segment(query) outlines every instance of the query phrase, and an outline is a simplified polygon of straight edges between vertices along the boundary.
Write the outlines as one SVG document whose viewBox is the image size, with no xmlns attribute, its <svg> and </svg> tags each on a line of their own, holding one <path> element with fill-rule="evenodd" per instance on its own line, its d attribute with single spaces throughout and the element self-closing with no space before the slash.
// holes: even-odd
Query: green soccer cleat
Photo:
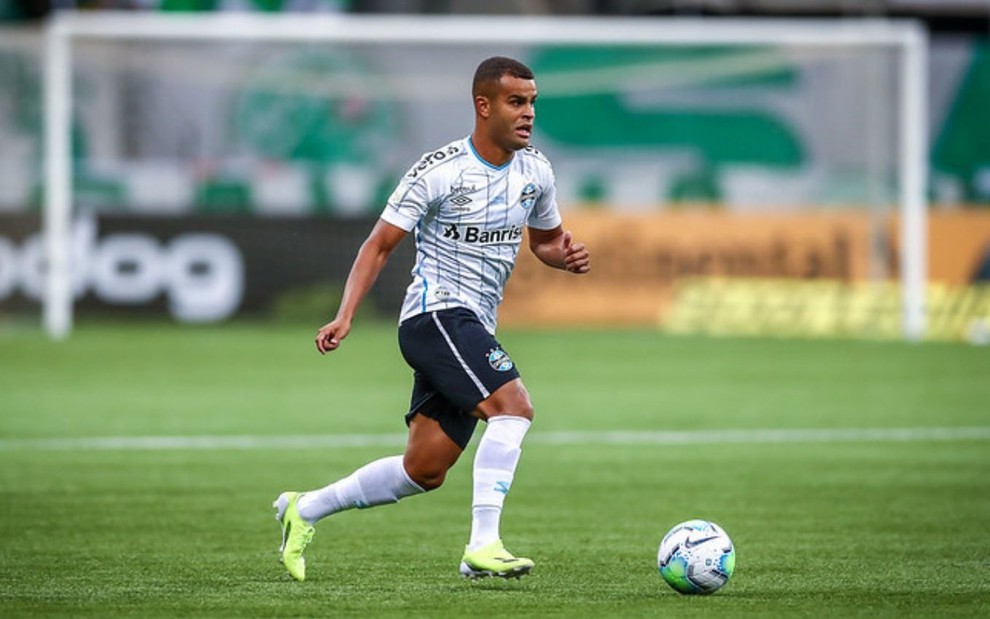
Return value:
<svg viewBox="0 0 990 619">
<path fill-rule="evenodd" d="M 509 578 L 518 578 L 530 572 L 534 566 L 532 559 L 515 557 L 505 549 L 500 539 L 473 551 L 465 550 L 459 570 L 462 576 L 471 579 L 490 577 Z"/>
<path fill-rule="evenodd" d="M 305 560 L 303 556 L 304 551 L 313 538 L 315 533 L 314 527 L 299 515 L 297 504 L 303 493 L 295 492 L 285 492 L 280 495 L 272 505 L 276 510 L 275 518 L 280 523 L 282 531 L 282 543 L 280 548 L 281 560 L 288 572 L 294 579 L 302 582 L 305 578 Z"/>
</svg>

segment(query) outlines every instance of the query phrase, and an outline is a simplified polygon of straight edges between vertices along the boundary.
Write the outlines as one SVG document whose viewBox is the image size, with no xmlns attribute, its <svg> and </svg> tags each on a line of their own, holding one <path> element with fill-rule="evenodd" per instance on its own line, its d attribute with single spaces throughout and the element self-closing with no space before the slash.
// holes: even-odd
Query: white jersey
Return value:
<svg viewBox="0 0 990 619">
<path fill-rule="evenodd" d="M 494 335 L 497 321 L 497 308 L 503 297 L 503 289 L 515 264 L 525 226 L 546 230 L 560 226 L 561 219 L 556 202 L 553 173 L 549 161 L 532 146 L 517 151 L 509 162 L 497 168 L 483 160 L 476 152 L 469 138 L 463 138 L 424 155 L 403 178 L 389 199 L 381 219 L 407 231 L 415 231 L 416 259 L 412 272 L 413 277 L 401 310 L 400 321 L 419 314 L 454 307 L 465 307 L 475 312 L 487 330 Z"/>
</svg>

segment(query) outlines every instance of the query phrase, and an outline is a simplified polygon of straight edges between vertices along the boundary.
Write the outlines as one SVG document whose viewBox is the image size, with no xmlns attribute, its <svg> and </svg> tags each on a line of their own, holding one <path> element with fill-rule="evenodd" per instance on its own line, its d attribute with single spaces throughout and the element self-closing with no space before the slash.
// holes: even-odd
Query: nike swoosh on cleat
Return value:
<svg viewBox="0 0 990 619">
<path fill-rule="evenodd" d="M 291 521 L 287 521 L 284 525 L 283 530 L 283 534 L 282 547 L 279 551 L 284 551 L 290 534 L 292 525 Z"/>
</svg>

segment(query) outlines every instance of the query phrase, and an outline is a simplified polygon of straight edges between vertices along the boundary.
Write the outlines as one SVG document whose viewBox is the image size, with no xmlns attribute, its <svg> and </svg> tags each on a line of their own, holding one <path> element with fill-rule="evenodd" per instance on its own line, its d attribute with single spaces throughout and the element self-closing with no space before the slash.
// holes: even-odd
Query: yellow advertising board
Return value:
<svg viewBox="0 0 990 619">
<path fill-rule="evenodd" d="M 987 268 L 990 261 L 990 211 L 951 211 L 931 213 L 929 217 L 929 241 L 928 246 L 929 282 L 954 286 L 968 285 L 973 282 L 981 268 Z"/>
<path fill-rule="evenodd" d="M 833 280 L 718 279 L 713 278 L 682 281 L 662 327 L 668 332 L 687 334 L 783 336 L 798 337 L 849 337 L 873 339 L 898 339 L 902 337 L 902 293 L 899 284 L 888 282 L 873 283 L 861 282 L 850 284 Z M 926 292 L 928 325 L 926 338 L 938 340 L 961 340 L 984 344 L 990 343 L 990 284 L 959 286 L 930 284 Z"/>
<path fill-rule="evenodd" d="M 650 326 L 681 316 L 675 310 L 687 282 L 697 291 L 698 282 L 774 282 L 776 294 L 781 294 L 780 283 L 817 283 L 853 287 L 875 279 L 878 271 L 893 282 L 871 296 L 898 311 L 896 218 L 878 222 L 865 212 L 802 214 L 738 214 L 714 211 L 632 214 L 596 211 L 566 213 L 565 226 L 592 251 L 592 272 L 581 277 L 543 267 L 529 252 L 523 250 L 500 313 L 502 325 L 569 325 Z M 990 248 L 990 212 L 932 213 L 929 228 L 929 279 L 942 290 L 969 285 Z M 890 239 L 890 249 L 876 256 L 877 238 Z M 724 294 L 743 294 L 739 288 L 730 289 L 719 283 Z M 722 306 L 733 307 L 730 297 L 724 297 Z M 862 306 L 865 302 L 857 296 L 852 307 Z M 756 288 L 756 294 L 770 293 L 770 288 Z M 797 298 L 812 298 L 801 292 Z"/>
</svg>

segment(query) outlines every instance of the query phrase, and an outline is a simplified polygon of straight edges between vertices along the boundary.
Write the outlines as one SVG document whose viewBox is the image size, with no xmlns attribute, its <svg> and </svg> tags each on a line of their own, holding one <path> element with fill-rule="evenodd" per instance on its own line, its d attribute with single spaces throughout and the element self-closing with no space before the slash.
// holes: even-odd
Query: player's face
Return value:
<svg viewBox="0 0 990 619">
<path fill-rule="evenodd" d="M 490 119 L 491 133 L 494 142 L 507 151 L 519 150 L 529 145 L 535 118 L 535 103 L 537 96 L 535 80 L 518 78 L 510 75 L 504 75 L 500 80 L 491 105 L 491 115 Z"/>
</svg>

